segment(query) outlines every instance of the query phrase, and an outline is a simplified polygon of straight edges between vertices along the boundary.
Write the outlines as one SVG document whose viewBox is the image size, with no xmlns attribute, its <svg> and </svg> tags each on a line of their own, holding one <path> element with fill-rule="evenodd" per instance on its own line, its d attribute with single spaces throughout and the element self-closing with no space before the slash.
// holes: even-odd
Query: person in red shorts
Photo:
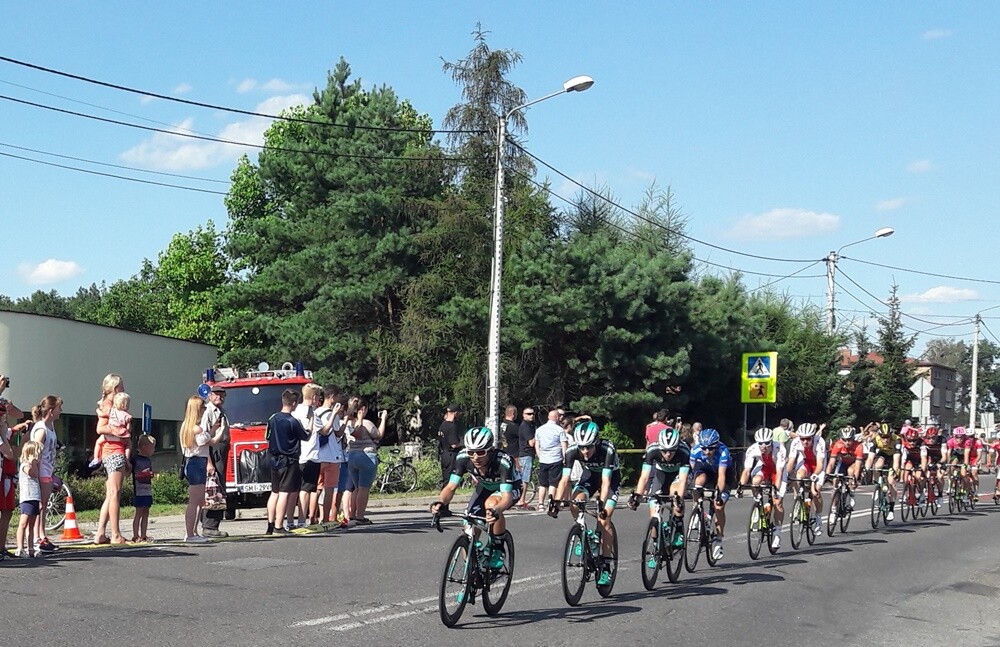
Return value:
<svg viewBox="0 0 1000 647">
<path fill-rule="evenodd" d="M 17 470 L 17 456 L 14 449 L 14 439 L 31 427 L 30 422 L 20 424 L 10 427 L 8 417 L 12 416 L 19 419 L 25 414 L 2 395 L 9 385 L 9 378 L 5 376 L 0 376 L 0 560 L 12 555 L 6 550 L 6 540 L 12 515 L 17 505 L 15 494 L 18 475 Z"/>
</svg>

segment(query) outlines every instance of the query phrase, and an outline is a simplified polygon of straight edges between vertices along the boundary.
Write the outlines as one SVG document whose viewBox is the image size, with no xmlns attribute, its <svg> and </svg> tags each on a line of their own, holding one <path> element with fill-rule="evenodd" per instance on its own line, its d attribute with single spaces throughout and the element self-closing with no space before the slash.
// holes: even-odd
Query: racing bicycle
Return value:
<svg viewBox="0 0 1000 647">
<path fill-rule="evenodd" d="M 609 521 L 612 536 L 611 556 L 605 556 L 601 554 L 602 527 L 595 523 L 596 530 L 587 527 L 587 516 L 597 518 L 603 509 L 603 502 L 599 500 L 582 501 L 572 500 L 558 500 L 549 498 L 550 511 L 557 506 L 575 506 L 577 517 L 567 534 L 561 566 L 562 584 L 565 599 L 570 606 L 578 606 L 587 582 L 594 578 L 598 594 L 605 599 L 610 596 L 615 583 L 618 569 L 618 550 L 617 533 L 613 524 Z M 597 584 L 599 574 L 604 567 L 609 568 L 610 579 L 607 584 Z"/>
<path fill-rule="evenodd" d="M 814 481 L 810 478 L 789 478 L 788 482 L 797 484 L 795 496 L 791 512 L 790 525 L 789 529 L 793 548 L 798 549 L 804 536 L 809 545 L 813 545 L 816 538 L 816 530 L 812 520 L 813 506 L 811 489 Z"/>
<path fill-rule="evenodd" d="M 847 475 L 836 473 L 826 475 L 833 481 L 834 489 L 831 495 L 830 508 L 827 520 L 827 535 L 832 537 L 839 523 L 841 533 L 846 532 L 850 522 L 853 510 L 853 496 Z"/>
<path fill-rule="evenodd" d="M 701 553 L 704 552 L 709 566 L 715 566 L 717 562 L 712 550 L 712 543 L 716 536 L 715 529 L 715 515 L 714 500 L 719 495 L 716 491 L 700 486 L 693 486 L 692 491 L 693 508 L 689 516 L 687 525 L 684 555 L 685 568 L 690 573 L 694 572 Z"/>
<path fill-rule="evenodd" d="M 642 545 L 642 555 L 641 574 L 644 587 L 648 590 L 653 590 L 660 570 L 665 569 L 670 582 L 676 583 L 680 575 L 684 551 L 684 530 L 674 522 L 673 513 L 674 505 L 683 510 L 683 502 L 679 496 L 673 495 L 652 494 L 639 497 L 641 501 L 653 503 L 653 516 L 649 521 L 646 533 Z"/>
<path fill-rule="evenodd" d="M 754 560 L 758 560 L 762 545 L 766 544 L 771 554 L 776 554 L 778 549 L 773 546 L 773 541 L 775 526 L 773 515 L 773 486 L 770 482 L 750 487 L 754 497 L 754 501 L 750 511 L 747 536 L 749 556 Z M 737 497 L 742 496 L 742 486 L 737 492 Z"/>
<path fill-rule="evenodd" d="M 495 616 L 499 614 L 508 596 L 512 582 L 515 555 L 512 537 L 509 530 L 495 537 L 490 530 L 490 525 L 483 516 L 463 514 L 458 516 L 466 522 L 462 532 L 450 548 L 439 588 L 439 606 L 440 618 L 445 626 L 452 627 L 456 624 L 469 603 L 475 604 L 477 595 L 481 592 L 484 609 L 489 616 Z M 440 514 L 433 514 L 432 526 L 440 532 L 444 532 L 440 524 Z M 502 550 L 501 559 L 491 562 L 493 557 L 492 550 Z M 495 538 L 500 540 L 502 548 L 493 548 Z M 480 535 L 487 537 L 485 542 L 479 540 Z"/>
</svg>

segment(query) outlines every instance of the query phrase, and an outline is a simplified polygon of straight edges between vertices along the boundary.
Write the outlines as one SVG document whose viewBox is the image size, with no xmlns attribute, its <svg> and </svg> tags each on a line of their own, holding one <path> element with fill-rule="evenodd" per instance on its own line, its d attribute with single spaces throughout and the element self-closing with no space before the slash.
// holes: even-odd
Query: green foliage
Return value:
<svg viewBox="0 0 1000 647">
<path fill-rule="evenodd" d="M 441 478 L 441 465 L 437 459 L 435 454 L 428 445 L 423 450 L 420 458 L 412 462 L 417 472 L 417 483 L 416 490 L 424 490 L 428 489 L 439 490 Z M 397 462 L 397 457 L 391 454 L 389 450 L 395 448 L 383 447 L 379 449 L 379 460 L 377 477 L 381 478 L 388 469 Z M 377 483 L 372 491 L 377 491 Z"/>
<path fill-rule="evenodd" d="M 177 504 L 186 503 L 189 497 L 188 492 L 188 483 L 180 478 L 176 470 L 167 470 L 167 471 L 156 473 L 153 478 L 152 485 L 154 503 L 159 504 Z"/>
<path fill-rule="evenodd" d="M 79 511 L 99 509 L 105 499 L 106 487 L 106 479 L 102 476 L 97 476 L 82 478 L 70 475 L 64 478 L 73 495 L 75 508 Z M 161 504 L 175 504 L 186 503 L 188 499 L 188 484 L 180 479 L 176 471 L 172 470 L 155 474 L 153 478 L 153 489 L 154 503 Z M 123 505 L 130 504 L 134 498 L 131 477 L 126 477 L 123 481 L 120 501 Z"/>
<path fill-rule="evenodd" d="M 910 415 L 911 394 L 908 389 L 914 378 L 914 371 L 907 361 L 907 356 L 914 343 L 915 335 L 905 335 L 900 314 L 900 300 L 897 294 L 898 286 L 893 285 L 890 292 L 888 316 L 879 320 L 877 349 L 884 361 L 875 368 L 871 398 L 881 418 L 897 424 Z"/>
</svg>

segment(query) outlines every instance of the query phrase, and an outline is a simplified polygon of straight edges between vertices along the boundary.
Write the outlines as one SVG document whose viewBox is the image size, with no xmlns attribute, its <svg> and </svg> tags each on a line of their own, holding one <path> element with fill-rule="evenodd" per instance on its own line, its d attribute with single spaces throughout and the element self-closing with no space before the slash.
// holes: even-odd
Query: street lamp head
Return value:
<svg viewBox="0 0 1000 647">
<path fill-rule="evenodd" d="M 889 227 L 885 227 L 876 231 L 874 235 L 877 238 L 883 238 L 888 237 L 894 234 L 894 229 Z"/>
<path fill-rule="evenodd" d="M 594 84 L 594 80 L 588 76 L 583 75 L 574 77 L 568 80 L 563 85 L 564 92 L 571 92 L 575 91 L 580 92 L 587 90 Z"/>
</svg>

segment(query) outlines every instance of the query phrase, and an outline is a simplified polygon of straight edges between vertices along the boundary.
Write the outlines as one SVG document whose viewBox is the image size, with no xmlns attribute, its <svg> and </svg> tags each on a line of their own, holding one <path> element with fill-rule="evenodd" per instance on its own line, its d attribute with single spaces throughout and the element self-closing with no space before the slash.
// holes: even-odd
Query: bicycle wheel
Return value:
<svg viewBox="0 0 1000 647">
<path fill-rule="evenodd" d="M 696 505 L 690 513 L 687 528 L 685 540 L 684 557 L 685 568 L 689 573 L 693 573 L 697 565 L 700 554 L 705 548 L 702 537 L 702 520 L 700 508 Z"/>
<path fill-rule="evenodd" d="M 445 626 L 452 627 L 458 622 L 469 600 L 471 584 L 471 576 L 470 540 L 465 534 L 457 538 L 449 552 L 440 584 L 439 595 L 439 608 L 441 620 Z"/>
<path fill-rule="evenodd" d="M 935 480 L 930 483 L 927 489 L 927 493 L 929 508 L 932 515 L 936 516 L 940 508 L 940 503 L 942 492 L 940 484 Z"/>
<path fill-rule="evenodd" d="M 881 518 L 882 510 L 882 499 L 884 495 L 880 486 L 876 485 L 876 488 L 873 493 L 870 516 L 871 520 L 871 525 L 873 529 L 877 529 Z"/>
<path fill-rule="evenodd" d="M 916 496 L 917 503 L 914 518 L 917 518 L 917 515 L 924 518 L 928 515 L 928 510 L 929 506 L 928 502 L 927 489 L 926 485 L 921 485 L 917 487 Z"/>
<path fill-rule="evenodd" d="M 415 468 L 411 465 L 400 463 L 390 467 L 381 481 L 380 486 L 380 491 L 388 493 L 402 493 L 409 492 L 415 489 L 417 481 L 417 473 Z"/>
<path fill-rule="evenodd" d="M 608 524 L 611 530 L 611 555 L 603 558 L 605 565 L 610 565 L 610 580 L 608 584 L 604 585 L 597 585 L 597 589 L 599 594 L 602 598 L 606 598 L 610 596 L 616 581 L 618 561 L 618 545 L 616 528 L 609 519 Z"/>
<path fill-rule="evenodd" d="M 49 498 L 46 510 L 46 530 L 50 532 L 60 529 L 63 525 L 65 521 L 66 503 L 67 498 L 70 494 L 69 488 L 63 483 L 61 488 L 53 490 Z"/>
<path fill-rule="evenodd" d="M 761 547 L 765 540 L 765 536 L 766 532 L 762 526 L 763 512 L 760 505 L 755 504 L 751 507 L 748 525 L 747 541 L 749 554 L 752 560 L 756 560 L 759 558 Z"/>
<path fill-rule="evenodd" d="M 588 548 L 585 544 L 581 527 L 574 523 L 567 536 L 563 553 L 561 575 L 563 592 L 567 603 L 571 606 L 577 606 L 582 596 L 589 574 L 589 567 L 586 561 L 588 557 Z"/>
<path fill-rule="evenodd" d="M 715 526 L 713 514 L 706 513 L 703 517 L 702 523 L 703 527 L 702 535 L 705 552 L 706 561 L 708 565 L 713 567 L 717 564 L 718 560 L 714 557 L 712 544 L 715 537 Z"/>
<path fill-rule="evenodd" d="M 528 482 L 523 483 L 522 486 L 524 489 L 524 501 L 526 504 L 530 504 L 534 501 L 537 491 L 537 471 L 533 469 L 531 477 Z"/>
<path fill-rule="evenodd" d="M 502 608 L 508 596 L 513 579 L 514 561 L 515 554 L 513 540 L 509 531 L 505 531 L 500 537 L 503 547 L 503 566 L 499 568 L 489 568 L 486 574 L 486 582 L 483 592 L 483 603 L 484 609 L 489 616 L 496 616 Z"/>
<path fill-rule="evenodd" d="M 662 549 L 666 555 L 667 564 L 666 567 L 668 578 L 672 583 L 676 583 L 679 579 L 680 574 L 683 562 L 684 548 L 684 534 L 683 525 L 677 525 L 672 517 L 671 520 L 664 524 Z M 677 536 L 681 536 L 682 546 L 676 548 L 673 543 Z"/>
<path fill-rule="evenodd" d="M 953 513 L 957 506 L 956 500 L 957 494 L 957 488 L 955 479 L 954 478 L 949 481 L 948 492 L 948 509 L 949 513 Z"/>
<path fill-rule="evenodd" d="M 832 494 L 828 514 L 826 528 L 827 526 L 827 534 L 829 537 L 833 537 L 839 518 L 843 511 L 841 507 L 841 500 L 842 490 L 835 490 Z"/>
<path fill-rule="evenodd" d="M 662 564 L 661 559 L 662 552 L 661 545 L 661 539 L 663 534 L 660 530 L 658 520 L 653 517 L 649 522 L 642 546 L 642 554 L 641 575 L 643 584 L 646 590 L 653 590 Z"/>
<path fill-rule="evenodd" d="M 974 509 L 979 498 L 978 491 L 978 480 L 973 480 L 972 484 L 968 492 L 968 503 L 970 509 Z"/>
<path fill-rule="evenodd" d="M 899 503 L 900 513 L 902 521 L 906 521 L 909 514 L 912 510 L 909 504 L 912 493 L 912 483 L 907 483 L 903 491 L 903 495 L 900 499 Z"/>
<path fill-rule="evenodd" d="M 846 532 L 852 516 L 853 509 L 850 503 L 851 499 L 851 494 L 850 490 L 846 489 L 841 492 L 840 499 L 840 511 L 839 520 L 840 530 L 843 534 Z"/>
<path fill-rule="evenodd" d="M 792 547 L 797 550 L 800 546 L 802 538 L 806 531 L 807 519 L 807 513 L 802 499 L 797 496 L 794 501 L 790 522 L 790 531 Z M 806 521 L 802 521 L 805 517 Z"/>
</svg>

